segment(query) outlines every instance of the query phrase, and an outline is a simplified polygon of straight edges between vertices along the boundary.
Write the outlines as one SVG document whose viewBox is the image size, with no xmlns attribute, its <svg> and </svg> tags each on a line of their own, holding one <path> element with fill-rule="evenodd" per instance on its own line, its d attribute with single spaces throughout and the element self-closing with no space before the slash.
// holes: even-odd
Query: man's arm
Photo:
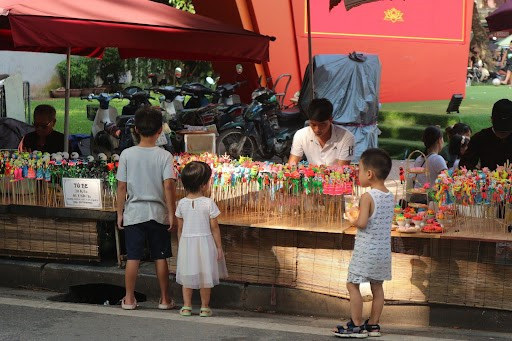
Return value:
<svg viewBox="0 0 512 341">
<path fill-rule="evenodd" d="M 118 181 L 117 184 L 117 226 L 119 229 L 123 229 L 123 214 L 126 197 L 127 188 L 127 184 L 126 182 Z"/>
<path fill-rule="evenodd" d="M 300 137 L 302 131 L 300 130 L 295 133 L 295 134 L 293 138 L 292 147 L 291 146 L 290 156 L 288 160 L 288 164 L 291 165 L 296 165 L 301 161 L 302 157 L 304 154 L 304 150 L 302 144 L 302 140 Z"/>
<path fill-rule="evenodd" d="M 297 165 L 300 161 L 303 158 L 292 154 L 290 154 L 290 156 L 288 160 L 288 164 L 291 165 Z"/>
<path fill-rule="evenodd" d="M 341 166 L 346 165 L 350 165 L 351 161 L 349 160 L 336 160 L 336 164 Z"/>
<path fill-rule="evenodd" d="M 169 229 L 176 227 L 178 223 L 175 215 L 176 207 L 176 188 L 174 179 L 169 178 L 169 179 L 164 180 L 164 189 L 166 205 L 168 210 L 170 227 Z"/>
</svg>

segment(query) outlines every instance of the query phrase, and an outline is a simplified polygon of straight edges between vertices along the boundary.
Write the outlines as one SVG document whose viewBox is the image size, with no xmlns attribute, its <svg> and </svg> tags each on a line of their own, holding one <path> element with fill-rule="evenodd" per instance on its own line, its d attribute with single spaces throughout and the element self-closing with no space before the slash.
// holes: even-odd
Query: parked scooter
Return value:
<svg viewBox="0 0 512 341">
<path fill-rule="evenodd" d="M 94 95 L 82 96 L 81 99 L 86 99 L 90 101 L 95 100 L 99 101 L 99 109 L 94 113 L 87 112 L 87 116 L 89 120 L 93 121 L 93 125 L 91 131 L 91 152 L 94 156 L 102 152 L 108 156 L 114 153 L 119 146 L 119 140 L 115 137 L 117 129 L 115 124 L 118 113 L 117 108 L 110 106 L 110 100 L 117 98 L 122 98 L 121 93 L 108 94 L 106 93 L 102 93 L 98 95 Z"/>
<path fill-rule="evenodd" d="M 278 81 L 276 84 L 272 90 L 270 89 L 261 87 L 255 90 L 252 95 L 253 101 L 244 111 L 242 119 L 238 119 L 225 126 L 217 141 L 217 153 L 222 154 L 226 153 L 235 158 L 242 156 L 254 157 L 258 154 L 262 158 L 267 159 L 277 156 L 285 160 L 289 155 L 295 132 L 304 127 L 307 118 L 301 113 L 298 107 L 282 109 L 275 91 Z M 282 96 L 286 96 L 286 90 Z"/>
<path fill-rule="evenodd" d="M 135 86 L 131 86 L 126 88 L 122 91 L 123 98 L 127 98 L 130 102 L 125 106 L 123 107 L 122 111 L 122 115 L 134 115 L 137 110 L 142 107 L 151 105 L 148 99 L 152 99 L 149 92 L 139 87 Z"/>
<path fill-rule="evenodd" d="M 246 82 L 239 82 L 231 84 L 225 84 L 221 85 L 214 90 L 208 89 L 212 97 L 212 103 L 202 107 L 185 109 L 183 106 L 184 94 L 193 96 L 189 101 L 195 97 L 200 98 L 196 103 L 206 103 L 208 100 L 205 96 L 207 88 L 202 85 L 199 87 L 195 85 L 192 86 L 186 85 L 182 88 L 169 86 L 153 89 L 164 96 L 160 98 L 161 107 L 171 125 L 182 130 L 185 125 L 196 126 L 204 126 L 214 124 L 219 132 L 222 126 L 230 122 L 237 117 L 242 115 L 243 111 L 246 106 L 240 102 L 239 96 L 235 94 L 236 89 Z"/>
</svg>

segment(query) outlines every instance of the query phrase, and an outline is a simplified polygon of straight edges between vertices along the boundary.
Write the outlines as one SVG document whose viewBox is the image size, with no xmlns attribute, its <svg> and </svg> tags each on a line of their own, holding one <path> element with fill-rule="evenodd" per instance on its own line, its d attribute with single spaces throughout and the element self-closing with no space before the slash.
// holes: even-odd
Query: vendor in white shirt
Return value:
<svg viewBox="0 0 512 341">
<path fill-rule="evenodd" d="M 353 159 L 355 144 L 355 136 L 345 128 L 333 124 L 333 106 L 329 100 L 324 99 L 313 99 L 308 108 L 309 126 L 301 129 L 295 133 L 289 159 L 289 165 L 298 164 L 305 153 L 308 162 L 313 165 L 349 165 Z"/>
</svg>

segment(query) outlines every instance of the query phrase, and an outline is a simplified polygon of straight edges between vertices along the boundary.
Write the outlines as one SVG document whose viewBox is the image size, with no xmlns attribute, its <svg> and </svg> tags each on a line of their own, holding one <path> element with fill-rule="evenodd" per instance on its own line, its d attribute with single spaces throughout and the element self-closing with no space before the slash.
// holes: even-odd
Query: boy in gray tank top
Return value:
<svg viewBox="0 0 512 341">
<path fill-rule="evenodd" d="M 348 219 L 358 229 L 348 273 L 347 283 L 350 299 L 351 319 L 346 326 L 337 326 L 334 332 L 336 336 L 348 338 L 364 338 L 368 336 L 380 336 L 380 330 L 379 321 L 384 304 L 383 280 L 391 280 L 391 230 L 394 206 L 394 196 L 386 187 L 384 183 L 391 170 L 392 162 L 388 154 L 382 149 L 369 149 L 362 154 L 359 165 L 359 179 L 361 187 L 371 187 L 371 190 L 361 196 L 359 210 L 347 212 Z M 359 285 L 370 282 L 373 299 L 370 317 L 365 322 L 362 317 L 363 303 Z"/>
</svg>

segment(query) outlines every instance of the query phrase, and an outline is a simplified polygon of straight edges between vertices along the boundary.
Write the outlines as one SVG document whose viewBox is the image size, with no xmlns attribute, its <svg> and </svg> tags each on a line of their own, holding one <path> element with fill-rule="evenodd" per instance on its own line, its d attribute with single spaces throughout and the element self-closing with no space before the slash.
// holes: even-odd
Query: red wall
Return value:
<svg viewBox="0 0 512 341">
<path fill-rule="evenodd" d="M 382 63 L 381 102 L 391 102 L 448 99 L 455 93 L 465 93 L 466 71 L 473 4 L 472 0 L 407 0 L 395 1 L 385 0 L 359 6 L 346 13 L 342 3 L 331 12 L 327 9 L 329 0 L 312 0 L 312 32 L 319 32 L 313 34 L 313 54 L 345 54 L 355 50 L 378 55 Z M 275 79 L 280 74 L 289 72 L 293 76 L 287 99 L 298 89 L 308 62 L 307 33 L 305 22 L 305 0 L 244 0 L 252 12 L 252 22 L 256 30 L 263 34 L 276 36 L 278 40 L 271 42 L 269 63 L 264 68 Z M 242 26 L 236 2 L 232 0 L 194 0 L 197 13 Z M 385 20 L 385 11 L 393 8 L 399 10 L 402 15 L 402 21 Z M 234 74 L 234 63 L 220 68 L 224 81 L 225 75 Z M 255 77 L 255 69 L 248 66 L 243 77 Z"/>
</svg>

